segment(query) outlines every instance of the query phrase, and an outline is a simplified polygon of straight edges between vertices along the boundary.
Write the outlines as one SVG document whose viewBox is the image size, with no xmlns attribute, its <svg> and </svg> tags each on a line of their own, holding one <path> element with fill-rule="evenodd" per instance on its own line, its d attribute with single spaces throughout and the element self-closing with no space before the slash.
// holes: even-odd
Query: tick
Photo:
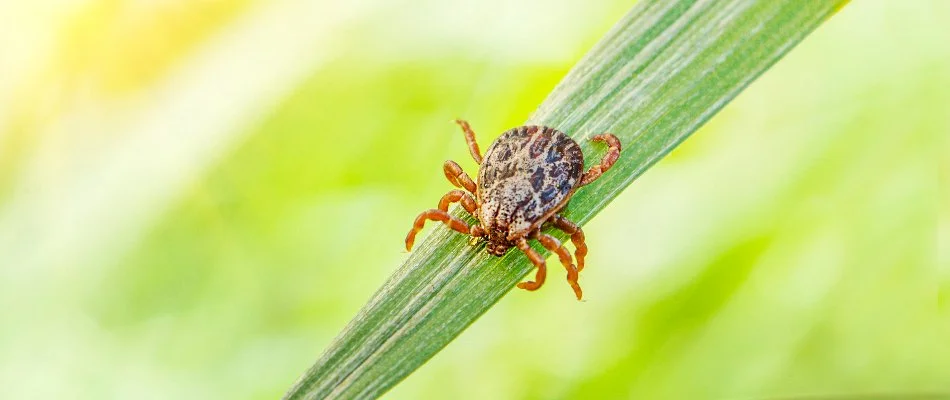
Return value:
<svg viewBox="0 0 950 400">
<path fill-rule="evenodd" d="M 579 145 L 563 132 L 546 126 L 531 125 L 516 127 L 505 132 L 490 145 L 483 160 L 471 126 L 465 120 L 455 120 L 463 131 L 472 157 L 481 166 L 475 183 L 455 161 L 447 160 L 443 166 L 445 177 L 455 186 L 464 190 L 452 190 L 442 197 L 436 209 L 431 209 L 420 213 L 405 240 L 406 250 L 411 250 L 416 236 L 427 220 L 441 221 L 455 231 L 487 241 L 486 249 L 488 253 L 500 257 L 514 247 L 523 252 L 537 269 L 534 281 L 521 282 L 516 286 L 533 292 L 541 287 L 546 279 L 546 264 L 544 259 L 528 245 L 528 239 L 534 239 L 556 254 L 567 271 L 567 280 L 579 301 L 582 297 L 582 291 L 578 283 L 578 274 L 584 267 L 584 258 L 588 251 L 583 231 L 576 224 L 559 214 L 578 189 L 596 180 L 617 161 L 622 145 L 614 135 L 607 133 L 594 136 L 591 140 L 603 142 L 609 147 L 600 163 L 583 172 L 584 159 Z M 569 252 L 556 237 L 540 232 L 545 226 L 552 226 L 570 235 L 575 251 L 576 267 Z M 479 222 L 472 226 L 447 212 L 449 205 L 457 202 Z"/>
</svg>

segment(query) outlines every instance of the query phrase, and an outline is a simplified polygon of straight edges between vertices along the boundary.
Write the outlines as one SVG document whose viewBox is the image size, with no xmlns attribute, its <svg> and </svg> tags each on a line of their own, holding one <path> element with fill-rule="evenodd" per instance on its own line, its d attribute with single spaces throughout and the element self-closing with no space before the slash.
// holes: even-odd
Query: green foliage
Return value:
<svg viewBox="0 0 950 400">
<path fill-rule="evenodd" d="M 661 159 L 842 5 L 846 1 L 732 0 L 711 2 L 643 0 L 578 63 L 535 112 L 528 122 L 555 126 L 579 140 L 589 160 L 598 158 L 603 148 L 585 139 L 601 131 L 617 134 L 625 148 L 618 163 L 608 174 L 576 194 L 564 215 L 581 224 L 588 221 L 648 168 Z M 532 269 L 526 257 L 514 251 L 499 259 L 484 253 L 482 244 L 471 246 L 468 239 L 439 226 L 418 243 L 406 262 L 378 291 L 308 372 L 304 373 L 285 398 L 370 398 L 379 396 L 432 357 L 503 296 Z M 562 284 L 551 277 L 547 286 Z"/>
</svg>

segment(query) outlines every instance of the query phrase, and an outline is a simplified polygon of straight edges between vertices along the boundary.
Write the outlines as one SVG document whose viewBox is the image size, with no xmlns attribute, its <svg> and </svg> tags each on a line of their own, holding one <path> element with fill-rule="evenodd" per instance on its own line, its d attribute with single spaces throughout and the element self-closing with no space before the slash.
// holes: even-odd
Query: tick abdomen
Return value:
<svg viewBox="0 0 950 400">
<path fill-rule="evenodd" d="M 552 213 L 563 207 L 583 176 L 583 155 L 579 145 L 564 133 L 550 127 L 536 126 L 523 126 L 504 132 L 488 149 L 478 175 L 478 199 L 481 206 L 479 218 L 487 232 L 507 232 L 507 239 L 511 240 L 525 235 Z"/>
</svg>

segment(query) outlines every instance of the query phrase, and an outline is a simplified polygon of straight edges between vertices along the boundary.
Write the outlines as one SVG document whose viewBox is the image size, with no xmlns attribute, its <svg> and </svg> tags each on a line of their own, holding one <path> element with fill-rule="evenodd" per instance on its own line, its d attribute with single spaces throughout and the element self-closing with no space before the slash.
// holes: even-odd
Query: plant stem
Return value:
<svg viewBox="0 0 950 400">
<path fill-rule="evenodd" d="M 668 153 L 847 1 L 745 0 L 645 0 L 638 3 L 566 76 L 527 122 L 551 126 L 568 133 L 580 143 L 589 161 L 598 159 L 604 148 L 586 139 L 600 132 L 614 132 L 625 146 L 616 165 L 600 179 L 576 193 L 563 215 L 581 225 L 588 221 L 640 175 Z M 525 256 L 515 250 L 500 258 L 486 254 L 483 243 L 471 245 L 468 238 L 433 223 L 431 233 L 422 240 L 404 263 L 377 292 L 316 362 L 284 396 L 288 399 L 345 398 L 376 398 L 400 381 L 443 348 L 520 281 L 533 268 Z M 472 218 L 456 210 L 454 214 L 474 223 Z"/>
</svg>

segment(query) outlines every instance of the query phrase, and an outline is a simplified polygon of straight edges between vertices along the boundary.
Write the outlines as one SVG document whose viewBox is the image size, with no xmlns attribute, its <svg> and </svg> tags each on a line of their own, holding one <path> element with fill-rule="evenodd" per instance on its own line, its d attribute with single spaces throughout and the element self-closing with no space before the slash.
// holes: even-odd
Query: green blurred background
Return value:
<svg viewBox="0 0 950 400">
<path fill-rule="evenodd" d="M 220 0 L 0 2 L 0 398 L 275 399 L 307 368 L 405 256 L 402 240 L 414 217 L 452 187 L 442 177 L 441 162 L 450 157 L 475 173 L 461 135 L 450 119 L 463 116 L 472 122 L 483 148 L 504 129 L 521 124 L 565 73 L 631 5 L 620 1 L 387 1 L 340 2 Z M 386 396 L 393 399 L 702 398 L 741 399 L 838 394 L 950 393 L 950 161 L 950 2 L 869 0 L 850 3 L 585 227 L 591 252 L 581 280 L 587 301 L 576 302 L 564 282 L 554 281 L 538 292 L 513 291 L 453 343 Z"/>
</svg>

